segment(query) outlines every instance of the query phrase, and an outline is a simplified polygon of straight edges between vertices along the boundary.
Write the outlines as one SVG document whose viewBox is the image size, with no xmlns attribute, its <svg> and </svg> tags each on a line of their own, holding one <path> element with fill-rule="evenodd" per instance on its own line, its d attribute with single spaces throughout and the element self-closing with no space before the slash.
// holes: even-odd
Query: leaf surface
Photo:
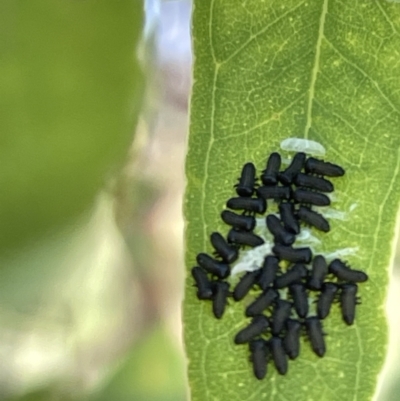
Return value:
<svg viewBox="0 0 400 401">
<path fill-rule="evenodd" d="M 387 325 L 384 311 L 400 190 L 400 5 L 383 1 L 342 2 L 333 0 L 305 1 L 272 1 L 196 0 L 193 14 L 194 80 L 191 107 L 189 148 L 186 162 L 187 185 L 185 198 L 187 279 L 184 306 L 184 333 L 192 401 L 288 400 L 292 401 L 333 400 L 363 401 L 372 399 L 385 356 L 387 341 Z M 219 217 L 227 199 L 235 195 L 233 188 L 244 162 L 253 161 L 259 172 L 264 168 L 267 156 L 273 151 L 279 151 L 279 143 L 288 136 L 316 140 L 328 150 L 325 159 L 343 166 L 347 172 L 343 178 L 334 180 L 336 201 L 333 208 L 346 214 L 347 220 L 330 219 L 331 231 L 326 234 L 314 233 L 322 242 L 315 250 L 327 253 L 344 248 L 358 248 L 357 252 L 347 257 L 350 264 L 367 272 L 370 280 L 359 287 L 363 305 L 358 306 L 355 325 L 348 327 L 342 322 L 338 305 L 324 322 L 327 350 L 325 358 L 319 358 L 311 352 L 309 343 L 303 342 L 300 357 L 290 363 L 287 376 L 279 376 L 271 365 L 266 379 L 259 382 L 253 376 L 246 346 L 234 346 L 234 334 L 246 324 L 243 302 L 230 304 L 220 322 L 213 317 L 210 302 L 197 300 L 190 272 L 199 252 L 213 252 L 208 237 L 214 231 L 229 232 Z M 285 158 L 289 152 L 281 152 Z"/>
</svg>

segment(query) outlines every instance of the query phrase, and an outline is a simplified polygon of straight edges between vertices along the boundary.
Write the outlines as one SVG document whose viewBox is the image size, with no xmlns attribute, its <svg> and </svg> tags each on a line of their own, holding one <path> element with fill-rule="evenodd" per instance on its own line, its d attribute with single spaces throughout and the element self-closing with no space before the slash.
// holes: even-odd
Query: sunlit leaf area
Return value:
<svg viewBox="0 0 400 401">
<path fill-rule="evenodd" d="M 3 0 L 0 9 L 0 401 L 228 401 L 265 399 L 269 401 L 337 400 L 332 393 L 344 400 L 396 401 L 400 392 L 400 314 L 400 253 L 394 233 L 397 200 L 386 202 L 399 191 L 387 173 L 396 169 L 399 129 L 390 124 L 398 118 L 400 80 L 392 72 L 399 70 L 400 4 L 383 0 L 357 2 L 360 11 L 352 11 L 350 5 L 332 0 L 308 2 L 261 0 L 193 0 L 181 0 L 105 1 Z M 317 140 L 327 147 L 327 158 L 347 168 L 344 178 L 336 181 L 339 210 L 349 206 L 360 192 L 359 206 L 341 232 L 335 219 L 323 252 L 339 243 L 363 249 L 360 261 L 375 260 L 381 272 L 369 267 L 370 279 L 361 290 L 357 330 L 339 331 L 339 313 L 325 329 L 328 349 L 321 361 L 305 349 L 303 360 L 291 361 L 289 373 L 278 377 L 271 366 L 265 381 L 255 380 L 245 349 L 233 345 L 233 332 L 244 324 L 243 311 L 230 300 L 222 320 L 214 319 L 210 301 L 198 301 L 190 272 L 198 252 L 212 252 L 207 237 L 213 230 L 228 231 L 219 216 L 228 197 L 232 196 L 242 164 L 250 160 L 261 171 L 270 152 L 279 151 L 285 159 L 292 155 L 280 148 L 280 141 L 296 130 L 296 136 Z M 351 147 L 343 143 L 338 131 L 350 132 L 355 127 Z M 264 59 L 274 61 L 268 66 L 269 81 L 264 84 L 261 65 Z M 366 231 L 355 235 L 365 220 L 372 231 L 372 244 Z M 360 345 L 377 353 L 360 360 Z M 359 167 L 377 166 L 372 178 Z M 379 209 L 379 220 L 366 212 Z M 395 251 L 393 267 L 389 267 L 392 247 Z M 347 394 L 341 383 L 352 385 Z M 343 25 L 336 35 L 333 24 Z M 368 344 L 371 327 L 375 335 Z M 343 372 L 350 377 L 338 381 Z M 389 232 L 378 231 L 387 224 Z M 315 64 L 317 48 L 320 64 Z M 359 79 L 359 89 L 351 86 Z M 387 205 L 388 215 L 379 205 Z"/>
</svg>

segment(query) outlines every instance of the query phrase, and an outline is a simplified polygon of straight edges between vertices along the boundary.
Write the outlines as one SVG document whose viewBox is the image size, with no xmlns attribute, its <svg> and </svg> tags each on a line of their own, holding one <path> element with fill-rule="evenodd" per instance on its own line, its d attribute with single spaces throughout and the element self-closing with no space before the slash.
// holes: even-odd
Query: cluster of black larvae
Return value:
<svg viewBox="0 0 400 401">
<path fill-rule="evenodd" d="M 255 376 L 261 380 L 266 376 L 268 362 L 271 358 L 279 374 L 286 374 L 288 367 L 288 358 L 297 359 L 300 349 L 300 336 L 308 336 L 313 351 L 321 358 L 325 353 L 326 349 L 321 321 L 327 317 L 334 301 L 339 299 L 343 319 L 348 326 L 354 323 L 358 287 L 356 283 L 364 282 L 369 278 L 364 272 L 352 269 L 339 259 L 334 259 L 328 264 L 323 255 L 313 256 L 310 247 L 292 247 L 303 223 L 323 232 L 330 231 L 330 225 L 323 215 L 313 210 L 312 206 L 330 206 L 330 199 L 325 193 L 334 192 L 333 184 L 322 176 L 339 177 L 345 173 L 340 166 L 310 157 L 306 159 L 305 153 L 297 153 L 286 170 L 280 171 L 282 157 L 277 153 L 272 153 L 261 176 L 262 186 L 256 186 L 256 167 L 251 163 L 244 164 L 236 191 L 238 196 L 228 200 L 227 207 L 233 210 L 240 210 L 242 215 L 225 209 L 221 214 L 222 220 L 231 227 L 226 240 L 219 232 L 212 233 L 210 239 L 218 259 L 203 253 L 197 255 L 197 265 L 191 269 L 197 288 L 197 297 L 202 300 L 211 300 L 214 315 L 217 319 L 222 318 L 229 296 L 237 302 L 245 298 L 250 291 L 256 295 L 254 301 L 246 305 L 245 316 L 252 320 L 233 337 L 236 344 L 248 343 Z M 266 225 L 274 239 L 273 254 L 265 256 L 263 264 L 258 270 L 246 272 L 231 292 L 229 282 L 225 281 L 230 275 L 230 264 L 237 260 L 240 247 L 258 247 L 266 241 L 253 232 L 256 226 L 255 214 L 266 215 L 268 198 L 278 203 L 279 213 L 271 213 L 266 216 Z M 309 306 L 316 298 L 315 313 L 309 314 Z"/>
</svg>

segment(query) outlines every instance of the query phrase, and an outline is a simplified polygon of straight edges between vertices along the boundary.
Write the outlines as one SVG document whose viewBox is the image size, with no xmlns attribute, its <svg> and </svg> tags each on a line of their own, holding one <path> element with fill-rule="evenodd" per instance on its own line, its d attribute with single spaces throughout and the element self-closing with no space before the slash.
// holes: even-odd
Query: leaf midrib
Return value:
<svg viewBox="0 0 400 401">
<path fill-rule="evenodd" d="M 326 16 L 328 9 L 328 0 L 324 0 L 321 13 L 319 24 L 318 36 L 316 44 L 314 64 L 312 69 L 308 100 L 307 111 L 307 116 L 305 128 L 304 133 L 304 138 L 308 138 L 309 131 L 311 127 L 312 123 L 312 115 L 313 101 L 315 93 L 315 87 L 319 70 L 322 40 L 324 36 L 324 29 Z"/>
</svg>

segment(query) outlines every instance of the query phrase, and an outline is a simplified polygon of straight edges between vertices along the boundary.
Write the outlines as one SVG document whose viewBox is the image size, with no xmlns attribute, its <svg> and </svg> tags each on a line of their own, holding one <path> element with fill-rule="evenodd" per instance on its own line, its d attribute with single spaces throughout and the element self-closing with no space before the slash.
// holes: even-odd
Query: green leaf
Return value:
<svg viewBox="0 0 400 401">
<path fill-rule="evenodd" d="M 113 1 L 100 0 L 68 1 L 38 0 L 33 1 L 15 0 L 3 0 L 0 6 L 0 47 L 2 56 L 0 63 L 0 105 L 2 112 L 0 122 L 0 251 L 15 249 L 65 225 L 91 206 L 98 191 L 104 184 L 106 175 L 121 165 L 132 137 L 140 101 L 143 83 L 136 56 L 136 47 L 141 35 L 142 21 L 142 2 L 129 0 Z"/>
<path fill-rule="evenodd" d="M 183 365 L 165 328 L 161 327 L 155 327 L 143 338 L 127 353 L 126 357 L 104 388 L 100 388 L 98 393 L 90 397 L 88 401 L 108 401 L 112 400 L 119 401 L 144 400 L 149 401 L 183 401 L 185 398 L 185 390 L 183 382 L 180 378 L 183 377 Z"/>
<path fill-rule="evenodd" d="M 189 145 L 186 168 L 187 186 L 185 201 L 187 279 L 184 306 L 185 341 L 189 364 L 189 379 L 193 401 L 292 400 L 300 401 L 325 400 L 371 400 L 385 356 L 387 341 L 387 327 L 384 310 L 400 191 L 400 5 L 383 1 L 338 2 L 333 0 L 305 1 L 275 1 L 195 0 L 193 20 L 193 36 L 195 59 Z M 358 308 L 356 322 L 349 328 L 343 323 L 337 305 L 325 322 L 327 352 L 325 358 L 319 358 L 311 352 L 309 343 L 303 342 L 300 358 L 290 362 L 287 376 L 279 376 L 271 365 L 266 379 L 260 382 L 253 377 L 246 346 L 234 346 L 233 335 L 248 322 L 243 315 L 244 303 L 230 303 L 221 321 L 214 319 L 209 301 L 197 301 L 189 271 L 198 252 L 212 252 L 208 236 L 214 231 L 228 233 L 219 216 L 227 199 L 235 194 L 233 188 L 244 162 L 253 161 L 259 171 L 264 168 L 267 156 L 273 151 L 279 151 L 280 142 L 287 137 L 307 138 L 320 142 L 328 150 L 325 159 L 343 165 L 347 175 L 334 181 L 337 198 L 332 207 L 347 214 L 347 221 L 330 219 L 332 230 L 326 234 L 314 233 L 323 243 L 315 250 L 328 253 L 343 248 L 358 247 L 358 251 L 346 258 L 353 267 L 365 270 L 369 275 L 369 281 L 358 288 L 363 302 Z M 357 206 L 351 213 L 351 205 Z"/>
</svg>

